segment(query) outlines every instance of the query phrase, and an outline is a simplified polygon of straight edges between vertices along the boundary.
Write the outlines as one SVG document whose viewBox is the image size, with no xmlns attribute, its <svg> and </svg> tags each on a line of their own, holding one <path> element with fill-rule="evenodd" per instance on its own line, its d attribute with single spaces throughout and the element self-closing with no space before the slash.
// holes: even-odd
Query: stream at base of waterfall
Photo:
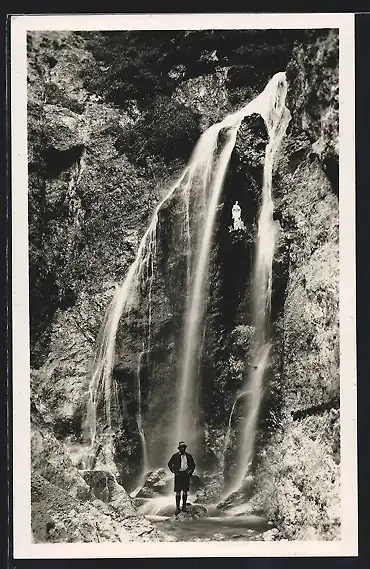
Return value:
<svg viewBox="0 0 370 569">
<path fill-rule="evenodd" d="M 173 387 L 176 391 L 177 401 L 175 408 L 168 411 L 171 415 L 170 427 L 164 435 L 164 444 L 169 459 L 180 440 L 185 440 L 196 457 L 201 453 L 198 434 L 201 428 L 197 397 L 199 363 L 202 355 L 205 313 L 207 309 L 209 265 L 217 211 L 230 158 L 235 145 L 238 130 L 244 118 L 256 113 L 264 120 L 269 138 L 265 151 L 261 207 L 259 213 L 252 289 L 253 293 L 253 327 L 252 366 L 245 373 L 244 387 L 235 397 L 226 427 L 224 449 L 227 450 L 235 405 L 241 398 L 245 399 L 245 419 L 239 443 L 233 486 L 227 489 L 228 494 L 240 488 L 247 474 L 253 454 L 265 372 L 269 362 L 270 340 L 268 333 L 272 285 L 272 264 L 276 244 L 277 230 L 273 216 L 272 177 L 274 159 L 290 119 L 290 112 L 285 106 L 287 87 L 285 73 L 277 73 L 271 79 L 262 93 L 238 111 L 229 115 L 222 121 L 213 125 L 202 134 L 185 169 L 154 210 L 150 223 L 141 240 L 136 257 L 122 285 L 117 286 L 103 321 L 99 335 L 89 383 L 87 409 L 85 425 L 90 443 L 89 457 L 93 456 L 97 437 L 104 433 L 112 433 L 119 420 L 120 408 L 117 384 L 113 377 L 117 331 L 122 316 L 129 324 L 142 290 L 147 290 L 147 330 L 137 362 L 136 383 L 137 402 L 136 421 L 142 447 L 142 482 L 144 475 L 151 467 L 150 445 L 148 441 L 149 426 L 145 424 L 142 409 L 142 359 L 150 358 L 152 343 L 152 288 L 156 273 L 157 231 L 162 209 L 176 196 L 181 202 L 183 211 L 181 233 L 184 237 L 186 248 L 186 273 L 185 308 L 183 319 L 182 344 L 177 351 L 182 354 L 178 374 Z M 213 527 L 224 522 L 217 522 L 215 516 L 208 526 Z M 197 520 L 196 524 L 205 526 L 205 521 Z M 167 519 L 157 523 L 168 523 Z"/>
<path fill-rule="evenodd" d="M 159 530 L 176 541 L 239 541 L 270 540 L 279 539 L 280 532 L 258 511 L 254 511 L 252 506 L 246 502 L 240 504 L 241 492 L 217 503 L 217 501 L 202 500 L 202 495 L 190 488 L 187 503 L 187 511 L 176 514 L 173 492 L 158 493 L 150 498 L 142 498 L 142 487 L 139 487 L 130 494 L 138 509 L 138 514 L 144 515 L 146 519 L 153 523 Z M 235 497 L 238 504 L 234 505 Z"/>
</svg>

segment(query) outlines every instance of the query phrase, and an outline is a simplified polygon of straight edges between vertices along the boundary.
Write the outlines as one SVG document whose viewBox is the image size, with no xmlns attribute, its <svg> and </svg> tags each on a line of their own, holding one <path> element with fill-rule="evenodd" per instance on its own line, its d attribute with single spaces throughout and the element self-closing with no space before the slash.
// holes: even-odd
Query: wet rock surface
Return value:
<svg viewBox="0 0 370 569">
<path fill-rule="evenodd" d="M 208 515 L 208 511 L 206 507 L 198 504 L 187 503 L 186 507 L 187 511 L 180 510 L 182 512 L 175 514 L 175 506 L 168 506 L 165 510 L 165 507 L 161 512 L 161 514 L 171 516 L 171 520 L 180 522 L 188 520 L 193 520 L 205 517 Z"/>
<path fill-rule="evenodd" d="M 124 488 L 118 484 L 114 475 L 110 472 L 106 470 L 101 471 L 97 470 L 80 471 L 81 476 L 91 488 L 95 496 L 99 499 L 104 502 L 110 503 L 111 506 L 125 515 L 134 514 L 136 510 L 130 498 Z"/>
<path fill-rule="evenodd" d="M 251 497 L 255 488 L 255 479 L 251 476 L 244 480 L 242 487 L 238 489 L 233 491 L 224 499 L 217 504 L 217 508 L 222 511 L 226 511 L 237 506 L 246 504 Z"/>
<path fill-rule="evenodd" d="M 46 480 L 55 485 L 61 488 L 75 498 L 82 500 L 87 500 L 91 499 L 92 494 L 90 486 L 86 483 L 73 463 L 66 447 L 63 443 L 58 440 L 48 424 L 43 419 L 38 407 L 34 401 L 34 410 L 33 419 L 31 425 L 31 459 L 32 471 L 36 472 Z"/>
<path fill-rule="evenodd" d="M 147 474 L 140 490 L 135 494 L 135 498 L 150 498 L 158 494 L 168 494 L 172 490 L 173 484 L 173 475 L 167 471 L 163 468 L 164 469 L 158 469 L 154 471 Z"/>
<path fill-rule="evenodd" d="M 270 412 L 270 424 L 275 425 L 272 437 L 263 444 L 257 461 L 255 506 L 265 510 L 267 516 L 276 522 L 285 539 L 313 539 L 312 535 L 321 535 L 328 539 L 338 539 L 340 528 L 339 503 L 339 472 L 338 468 L 339 422 L 339 307 L 339 207 L 335 179 L 328 172 L 325 165 L 325 155 L 331 156 L 334 163 L 338 160 L 337 146 L 338 130 L 337 36 L 330 31 L 326 38 L 305 46 L 297 47 L 287 70 L 289 86 L 287 105 L 291 112 L 292 119 L 276 163 L 274 178 L 275 190 L 275 204 L 280 220 L 280 234 L 275 267 L 277 288 L 284 290 L 284 300 L 279 304 L 277 295 L 272 297 L 272 311 L 276 314 L 275 327 L 277 337 L 283 332 L 284 343 L 276 357 L 276 366 L 282 370 L 279 383 L 276 387 L 275 403 Z M 317 408 L 317 414 L 304 413 L 311 408 Z M 301 90 L 304 83 L 308 89 Z"/>
</svg>

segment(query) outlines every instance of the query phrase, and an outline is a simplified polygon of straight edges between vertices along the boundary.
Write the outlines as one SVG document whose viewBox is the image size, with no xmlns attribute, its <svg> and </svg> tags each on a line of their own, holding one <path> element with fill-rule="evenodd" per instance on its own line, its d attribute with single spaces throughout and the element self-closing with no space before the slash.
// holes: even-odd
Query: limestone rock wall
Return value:
<svg viewBox="0 0 370 569">
<path fill-rule="evenodd" d="M 337 539 L 340 534 L 340 476 L 339 355 L 339 211 L 337 178 L 338 154 L 338 37 L 330 32 L 327 37 L 310 46 L 295 48 L 286 76 L 290 82 L 288 106 L 293 114 L 275 169 L 274 177 L 276 216 L 280 224 L 280 238 L 277 256 L 275 283 L 284 282 L 283 299 L 273 298 L 275 313 L 275 335 L 280 340 L 281 352 L 278 359 L 280 379 L 279 398 L 279 421 L 274 433 L 260 453 L 257 474 L 261 499 L 267 514 L 283 528 L 288 538 L 313 539 Z"/>
</svg>

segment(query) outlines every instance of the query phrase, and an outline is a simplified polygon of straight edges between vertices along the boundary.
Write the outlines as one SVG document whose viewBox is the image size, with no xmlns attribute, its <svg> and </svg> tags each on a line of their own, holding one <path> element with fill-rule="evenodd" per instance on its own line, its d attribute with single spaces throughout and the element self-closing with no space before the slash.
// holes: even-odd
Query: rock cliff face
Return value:
<svg viewBox="0 0 370 569">
<path fill-rule="evenodd" d="M 292 114 L 292 120 L 275 168 L 276 216 L 280 220 L 281 233 L 276 261 L 275 285 L 285 287 L 283 297 L 277 289 L 273 298 L 274 327 L 281 351 L 279 361 L 279 399 L 280 425 L 261 453 L 257 473 L 260 483 L 260 495 L 267 513 L 282 526 L 289 538 L 336 538 L 339 534 L 340 507 L 339 496 L 340 427 L 339 408 L 339 287 L 338 134 L 338 100 L 337 37 L 332 32 L 324 40 L 320 40 L 310 46 L 296 48 L 286 72 L 290 84 L 288 105 Z"/>
<path fill-rule="evenodd" d="M 220 49 L 217 58 L 204 48 L 202 67 L 191 78 L 185 65 L 172 70 L 174 86 L 147 108 L 133 98 L 128 105 L 119 105 L 103 93 L 93 94 L 80 69 L 96 69 L 96 62 L 84 35 L 69 33 L 32 34 L 29 38 L 28 110 L 31 340 L 33 415 L 50 417 L 48 425 L 34 423 L 33 436 L 35 534 L 39 539 L 76 540 L 121 539 L 118 519 L 107 534 L 104 528 L 113 507 L 98 500 L 79 471 L 83 445 L 88 375 L 100 324 L 116 283 L 122 282 L 135 254 L 154 207 L 177 176 L 200 132 L 257 95 L 274 72 L 286 69 L 289 86 L 287 105 L 293 115 L 274 167 L 274 217 L 279 226 L 279 240 L 274 262 L 272 312 L 273 353 L 268 373 L 253 468 L 256 479 L 255 507 L 264 511 L 289 539 L 335 539 L 339 530 L 339 331 L 338 308 L 338 37 L 332 30 L 280 41 L 273 58 L 265 46 L 250 66 Z M 199 398 L 205 430 L 204 470 L 222 472 L 224 440 L 233 399 L 243 380 L 243 370 L 248 364 L 252 330 L 250 324 L 250 288 L 266 136 L 263 120 L 252 115 L 240 127 L 219 209 L 211 263 L 210 291 Z M 177 249 L 176 200 L 161 212 L 158 232 L 157 277 L 153 290 L 153 347 L 149 359 L 142 361 L 144 420 L 151 426 L 153 442 L 162 426 L 161 403 L 170 396 L 177 365 L 176 346 L 183 304 L 184 252 Z M 141 468 L 141 446 L 135 418 L 137 358 L 142 349 L 142 335 L 147 325 L 146 306 L 142 306 L 134 325 L 121 322 L 118 334 L 114 375 L 124 392 L 122 422 L 109 444 L 104 443 L 98 463 L 109 464 L 126 488 L 133 484 Z M 45 538 L 42 502 L 50 494 L 54 467 L 62 463 L 60 488 L 67 492 L 75 511 L 99 517 L 102 529 L 72 534 L 54 518 Z M 229 233 L 231 206 L 238 199 L 247 231 L 239 241 Z M 226 478 L 234 460 L 232 446 L 226 461 Z M 135 531 L 126 527 L 125 539 Z M 159 539 L 150 528 L 148 535 Z"/>
<path fill-rule="evenodd" d="M 135 168 L 115 147 L 118 132 L 131 119 L 118 108 L 98 102 L 84 90 L 79 79 L 79 67 L 89 56 L 80 39 L 72 34 L 51 34 L 30 35 L 28 87 L 30 274 L 32 392 L 42 406 L 41 414 L 50 416 L 48 429 L 36 425 L 33 430 L 33 472 L 43 477 L 33 500 L 37 511 L 34 515 L 44 525 L 35 531 L 35 538 L 45 541 L 45 507 L 40 505 L 53 490 L 52 483 L 76 498 L 78 488 L 86 488 L 86 484 L 70 460 L 61 457 L 77 454 L 77 462 L 82 453 L 78 451 L 84 437 L 84 419 L 86 411 L 87 376 L 96 339 L 104 312 L 114 290 L 115 283 L 122 281 L 128 267 L 134 258 L 139 238 L 161 190 L 160 182 L 155 175 L 144 178 L 139 168 Z M 87 528 L 83 536 L 72 534 L 63 527 L 55 540 L 118 540 L 122 537 L 113 529 L 109 532 Z M 59 470 L 62 479 L 60 484 L 44 473 L 51 455 L 54 470 Z M 172 174 L 169 168 L 160 180 L 168 184 Z M 88 506 L 75 505 L 82 516 Z M 150 538 L 156 539 L 156 533 L 149 523 Z M 63 442 L 63 454 L 59 450 L 56 437 Z M 107 521 L 101 513 L 103 526 Z M 52 502 L 47 508 L 53 510 Z M 32 416 L 36 413 L 33 405 Z"/>
</svg>

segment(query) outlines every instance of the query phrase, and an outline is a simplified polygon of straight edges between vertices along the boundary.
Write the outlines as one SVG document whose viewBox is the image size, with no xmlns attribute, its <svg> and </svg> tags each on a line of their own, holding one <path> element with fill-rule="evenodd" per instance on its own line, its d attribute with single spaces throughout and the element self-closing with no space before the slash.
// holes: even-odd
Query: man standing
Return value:
<svg viewBox="0 0 370 569">
<path fill-rule="evenodd" d="M 168 466 L 171 472 L 175 474 L 174 481 L 174 490 L 176 494 L 176 509 L 175 514 L 177 515 L 180 511 L 181 492 L 183 493 L 182 498 L 182 512 L 188 512 L 187 507 L 186 509 L 187 494 L 189 490 L 190 478 L 195 469 L 195 463 L 191 454 L 184 451 L 188 447 L 182 440 L 178 446 L 179 452 L 174 454 L 168 462 Z"/>
</svg>

